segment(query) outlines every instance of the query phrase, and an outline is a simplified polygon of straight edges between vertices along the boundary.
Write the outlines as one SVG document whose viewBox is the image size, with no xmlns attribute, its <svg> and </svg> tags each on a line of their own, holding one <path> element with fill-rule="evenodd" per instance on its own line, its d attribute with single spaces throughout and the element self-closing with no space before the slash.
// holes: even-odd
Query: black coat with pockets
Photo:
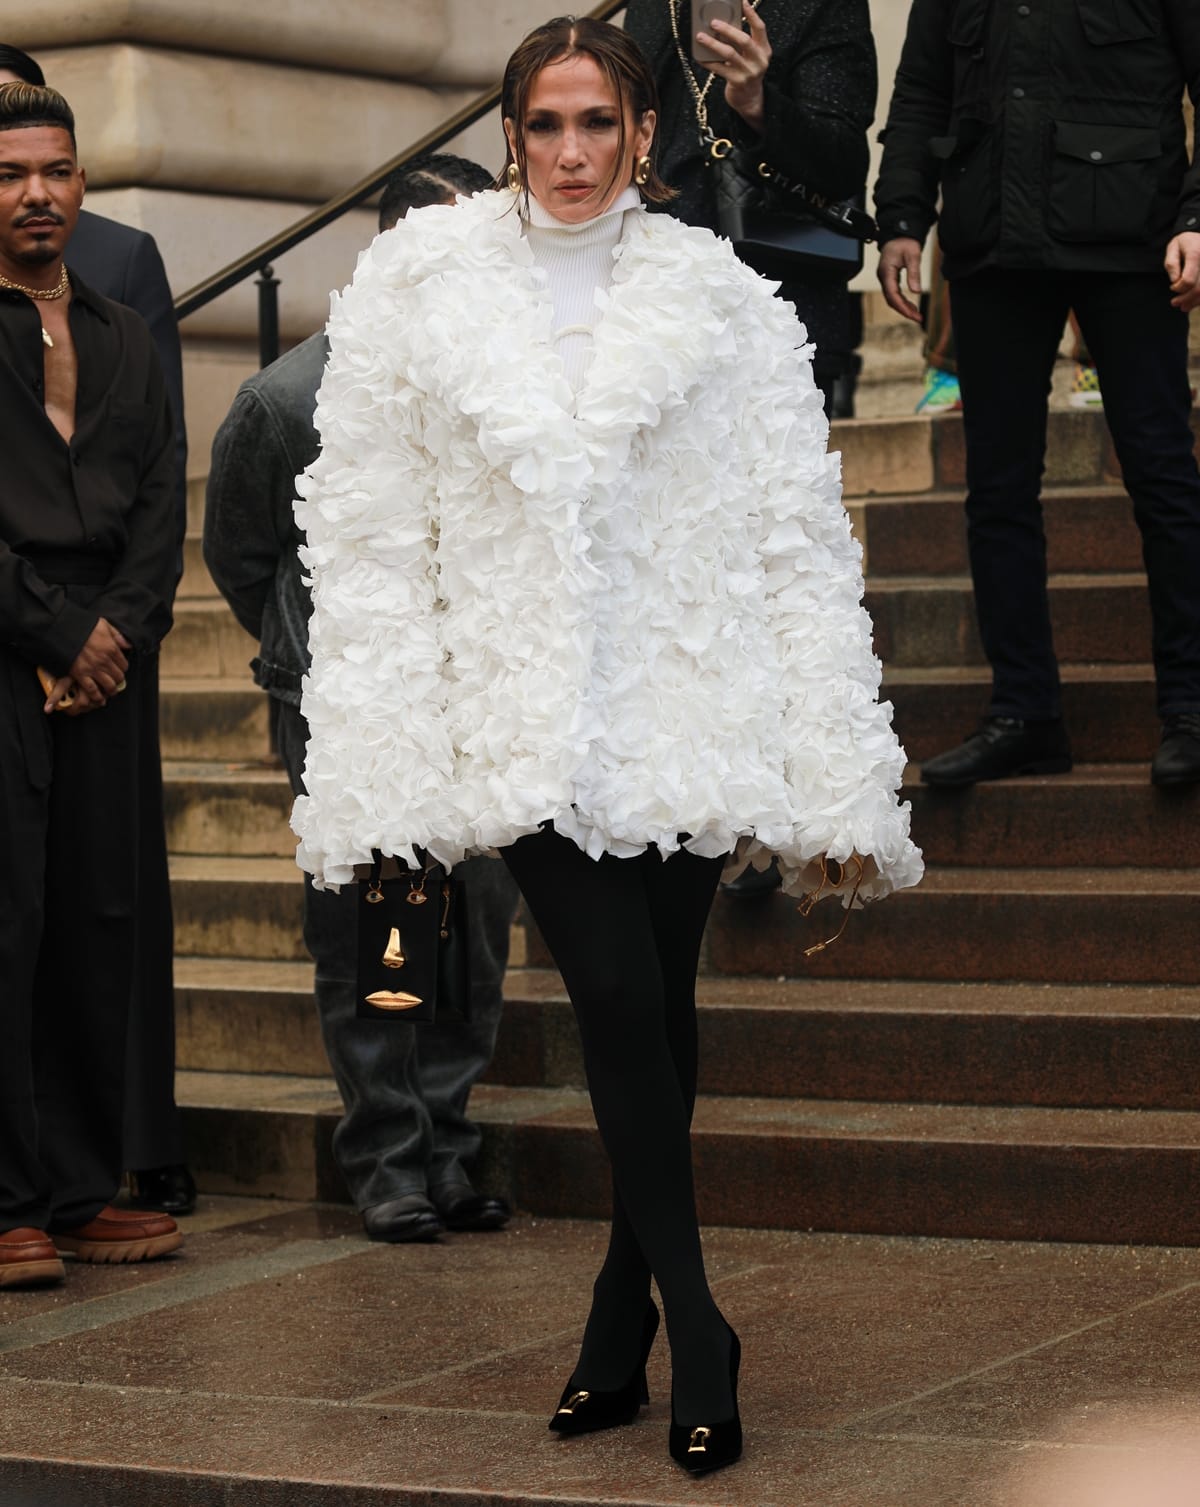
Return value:
<svg viewBox="0 0 1200 1507">
<path fill-rule="evenodd" d="M 1200 229 L 1200 167 L 1188 163 L 1182 107 L 1183 89 L 1200 98 L 1200 0 L 914 0 L 884 140 L 885 152 L 875 197 L 882 240 L 911 235 L 922 240 L 935 220 L 941 190 L 940 238 L 948 277 L 961 276 L 983 267 L 1107 271 L 1159 271 L 1166 242 L 1179 231 Z"/>
</svg>

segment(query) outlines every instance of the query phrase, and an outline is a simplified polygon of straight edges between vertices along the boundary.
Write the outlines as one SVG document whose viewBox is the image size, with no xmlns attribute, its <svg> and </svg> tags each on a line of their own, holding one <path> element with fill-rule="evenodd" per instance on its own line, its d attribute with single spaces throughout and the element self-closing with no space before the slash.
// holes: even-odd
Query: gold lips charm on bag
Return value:
<svg viewBox="0 0 1200 1507">
<path fill-rule="evenodd" d="M 367 1002 L 376 1008 L 401 1011 L 413 1008 L 423 1003 L 420 997 L 405 992 L 377 991 L 365 997 Z M 383 966 L 393 969 L 403 968 L 406 961 L 398 928 L 392 927 L 390 931 L 388 942 L 382 957 Z"/>
</svg>

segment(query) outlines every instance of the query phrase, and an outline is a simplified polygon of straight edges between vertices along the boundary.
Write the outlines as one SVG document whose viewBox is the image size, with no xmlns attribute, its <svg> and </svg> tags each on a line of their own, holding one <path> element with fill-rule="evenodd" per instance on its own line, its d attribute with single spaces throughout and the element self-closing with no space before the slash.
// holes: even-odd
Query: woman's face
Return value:
<svg viewBox="0 0 1200 1507">
<path fill-rule="evenodd" d="M 595 60 L 585 53 L 575 53 L 542 69 L 534 78 L 528 97 L 524 130 L 528 190 L 548 212 L 566 223 L 582 223 L 602 213 L 632 180 L 636 161 L 648 153 L 656 120 L 652 110 L 638 123 L 627 115 L 625 158 L 619 164 L 621 104 L 613 88 Z M 505 119 L 505 129 L 514 158 L 516 138 L 514 121 Z"/>
</svg>

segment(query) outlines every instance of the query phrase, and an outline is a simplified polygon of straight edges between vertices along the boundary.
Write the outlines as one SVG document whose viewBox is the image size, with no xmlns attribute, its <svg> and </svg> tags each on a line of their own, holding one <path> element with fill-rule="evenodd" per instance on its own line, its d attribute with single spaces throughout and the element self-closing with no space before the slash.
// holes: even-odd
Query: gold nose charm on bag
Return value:
<svg viewBox="0 0 1200 1507">
<path fill-rule="evenodd" d="M 406 961 L 398 928 L 394 927 L 390 929 L 389 940 L 382 956 L 383 965 L 389 968 L 396 969 L 402 968 Z"/>
</svg>

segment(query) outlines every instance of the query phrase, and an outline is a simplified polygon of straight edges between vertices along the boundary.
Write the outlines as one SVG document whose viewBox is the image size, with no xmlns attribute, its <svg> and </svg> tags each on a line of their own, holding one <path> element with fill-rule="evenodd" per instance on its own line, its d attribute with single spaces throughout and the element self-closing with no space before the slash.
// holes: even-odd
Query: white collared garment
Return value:
<svg viewBox="0 0 1200 1507">
<path fill-rule="evenodd" d="M 579 394 L 590 363 L 597 315 L 596 293 L 611 286 L 613 270 L 613 254 L 623 234 L 626 213 L 640 211 L 642 199 L 633 186 L 626 188 L 601 215 L 577 224 L 559 220 L 530 195 L 526 196 L 523 218 L 526 238 L 537 266 L 545 274 L 554 304 L 554 344 L 574 393 Z"/>
</svg>

